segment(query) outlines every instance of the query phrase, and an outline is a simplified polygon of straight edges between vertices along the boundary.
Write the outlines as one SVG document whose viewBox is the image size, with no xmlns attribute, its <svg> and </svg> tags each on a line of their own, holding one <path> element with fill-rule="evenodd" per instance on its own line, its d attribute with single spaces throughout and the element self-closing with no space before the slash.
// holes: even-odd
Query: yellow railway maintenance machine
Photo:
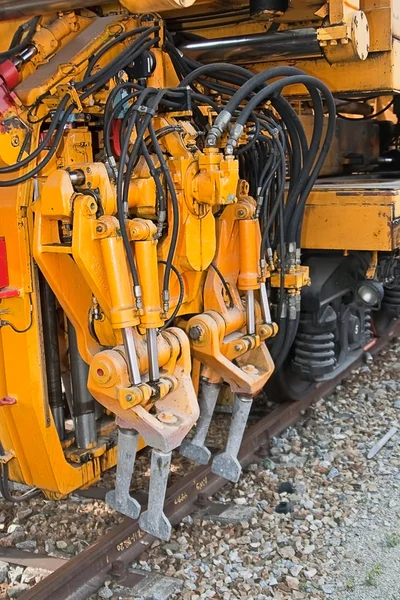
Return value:
<svg viewBox="0 0 400 600">
<path fill-rule="evenodd" d="M 0 1 L 0 493 L 11 502 L 10 480 L 35 487 L 22 500 L 41 490 L 52 499 L 97 482 L 103 471 L 117 464 L 116 488 L 107 495 L 108 504 L 131 518 L 139 517 L 140 506 L 129 493 L 136 451 L 146 444 L 152 449 L 148 510 L 140 515 L 141 529 L 168 540 L 171 527 L 162 510 L 173 448 L 203 465 L 212 459 L 212 471 L 235 483 L 241 474 L 237 457 L 253 398 L 266 386 L 268 393 L 299 400 L 319 381 L 332 377 L 361 354 L 400 312 L 399 224 L 400 206 L 399 166 L 400 12 L 393 0 L 253 0 L 249 3 L 199 0 L 124 0 L 120 3 L 96 0 Z M 228 439 L 225 450 L 211 458 L 206 439 L 222 384 L 228 384 L 234 398 Z"/>
</svg>

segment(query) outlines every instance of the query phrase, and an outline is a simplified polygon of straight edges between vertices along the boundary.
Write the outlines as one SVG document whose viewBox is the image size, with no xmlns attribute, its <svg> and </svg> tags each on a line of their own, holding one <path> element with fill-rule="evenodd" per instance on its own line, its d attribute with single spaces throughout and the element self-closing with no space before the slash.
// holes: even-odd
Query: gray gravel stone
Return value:
<svg viewBox="0 0 400 600">
<path fill-rule="evenodd" d="M 106 587 L 101 588 L 98 593 L 99 598 L 106 600 L 112 598 L 113 594 L 113 592 L 109 587 L 105 586 Z"/>
<path fill-rule="evenodd" d="M 18 549 L 25 550 L 35 550 L 37 546 L 37 544 L 36 540 L 27 540 L 20 542 L 15 544 L 15 545 Z"/>
<path fill-rule="evenodd" d="M 11 599 L 15 598 L 19 598 L 23 593 L 29 589 L 29 585 L 22 583 L 18 583 L 8 589 L 8 597 Z"/>
<path fill-rule="evenodd" d="M 9 564 L 5 562 L 1 561 L 0 562 L 0 584 L 6 582 L 9 569 Z"/>
</svg>

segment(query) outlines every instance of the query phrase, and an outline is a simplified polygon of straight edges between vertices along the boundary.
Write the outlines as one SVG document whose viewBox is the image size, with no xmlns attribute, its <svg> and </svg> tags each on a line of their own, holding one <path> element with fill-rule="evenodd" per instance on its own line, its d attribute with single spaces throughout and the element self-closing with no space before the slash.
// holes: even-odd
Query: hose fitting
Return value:
<svg viewBox="0 0 400 600">
<path fill-rule="evenodd" d="M 216 146 L 217 141 L 221 136 L 227 127 L 232 117 L 231 113 L 229 111 L 223 110 L 217 117 L 207 137 L 206 142 L 206 147 L 212 147 Z"/>
</svg>

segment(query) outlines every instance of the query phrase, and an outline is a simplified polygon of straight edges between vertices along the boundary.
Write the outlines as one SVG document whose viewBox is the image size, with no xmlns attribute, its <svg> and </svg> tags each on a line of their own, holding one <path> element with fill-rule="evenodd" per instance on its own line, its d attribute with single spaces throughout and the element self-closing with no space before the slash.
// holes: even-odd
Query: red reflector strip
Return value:
<svg viewBox="0 0 400 600">
<path fill-rule="evenodd" d="M 16 288 L 3 288 L 5 289 L 0 289 L 0 300 L 3 299 L 17 297 L 19 296 L 19 290 Z"/>
<path fill-rule="evenodd" d="M 14 398 L 7 396 L 0 399 L 0 406 L 6 406 L 15 405 L 17 402 L 18 401 Z"/>
<path fill-rule="evenodd" d="M 0 291 L 2 288 L 6 288 L 9 284 L 8 269 L 7 260 L 6 245 L 4 237 L 0 237 Z"/>
</svg>

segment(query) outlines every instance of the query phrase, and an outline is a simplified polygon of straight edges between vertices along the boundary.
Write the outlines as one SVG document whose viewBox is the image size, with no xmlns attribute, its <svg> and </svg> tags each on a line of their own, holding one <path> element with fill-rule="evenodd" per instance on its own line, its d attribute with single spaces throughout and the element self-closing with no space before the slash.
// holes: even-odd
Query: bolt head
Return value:
<svg viewBox="0 0 400 600">
<path fill-rule="evenodd" d="M 189 336 L 191 340 L 196 341 L 198 341 L 201 337 L 203 333 L 203 331 L 201 327 L 197 325 L 190 328 L 189 332 Z"/>
<path fill-rule="evenodd" d="M 133 400 L 133 396 L 130 394 L 129 394 L 125 397 L 126 401 L 131 402 Z"/>
<path fill-rule="evenodd" d="M 368 352 L 365 352 L 364 355 L 364 360 L 366 364 L 370 364 L 373 363 L 373 359 L 374 361 L 372 354 Z"/>
<path fill-rule="evenodd" d="M 13 136 L 13 137 L 11 141 L 11 145 L 14 147 L 18 147 L 20 145 L 20 141 L 18 136 Z"/>
<path fill-rule="evenodd" d="M 169 412 L 163 411 L 157 415 L 157 419 L 161 422 L 165 424 L 175 424 L 178 422 L 178 418 L 176 416 Z"/>
<path fill-rule="evenodd" d="M 250 375 L 258 375 L 259 372 L 257 368 L 253 365 L 249 364 L 242 367 L 242 371 Z"/>
<path fill-rule="evenodd" d="M 242 345 L 240 344 L 236 344 L 234 348 L 235 351 L 238 352 L 242 350 Z"/>
</svg>

